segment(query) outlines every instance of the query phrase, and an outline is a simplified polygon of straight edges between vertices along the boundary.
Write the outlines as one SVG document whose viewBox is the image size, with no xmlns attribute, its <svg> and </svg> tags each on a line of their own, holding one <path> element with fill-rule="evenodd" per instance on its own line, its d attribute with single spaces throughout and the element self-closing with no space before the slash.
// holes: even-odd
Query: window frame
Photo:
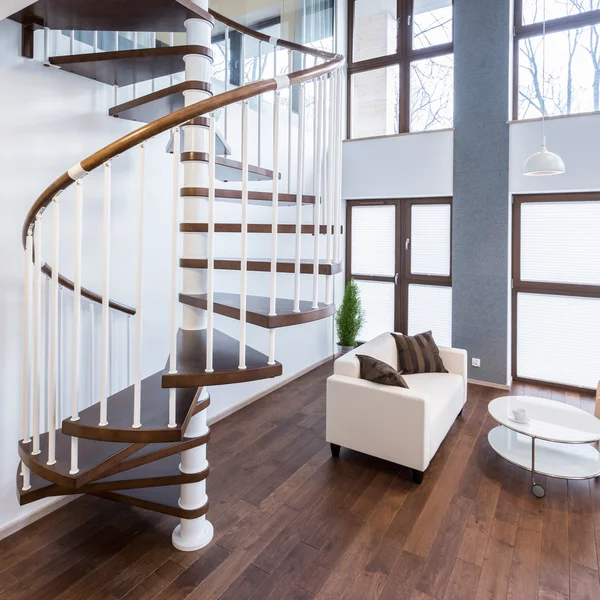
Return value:
<svg viewBox="0 0 600 600">
<path fill-rule="evenodd" d="M 596 298 L 600 299 L 600 285 L 572 284 L 562 283 L 522 281 L 521 276 L 521 206 L 526 203 L 577 202 L 587 201 L 600 202 L 600 192 L 574 192 L 572 193 L 546 193 L 513 195 L 512 254 L 512 270 L 511 327 L 512 331 L 511 354 L 511 368 L 514 381 L 537 384 L 580 392 L 582 390 L 588 391 L 593 388 L 589 388 L 537 380 L 518 376 L 518 293 L 530 293 L 548 296 L 566 296 Z"/>
<path fill-rule="evenodd" d="M 512 117 L 513 121 L 519 121 L 519 90 L 520 41 L 532 37 L 540 37 L 543 33 L 543 22 L 539 22 L 523 25 L 523 0 L 515 0 L 514 11 L 513 44 L 513 80 Z M 600 24 L 600 9 L 558 18 L 546 21 L 546 35 L 573 29 Z M 560 116 L 576 115 L 580 113 L 568 113 Z"/>
<path fill-rule="evenodd" d="M 395 300 L 394 331 L 407 334 L 408 326 L 408 313 L 409 285 L 420 285 L 452 287 L 453 222 L 453 199 L 450 195 L 440 197 L 406 198 L 361 200 L 348 200 L 346 214 L 346 255 L 345 284 L 349 282 L 351 278 L 362 281 L 371 281 L 395 283 Z M 395 267 L 397 278 L 393 276 L 365 275 L 352 276 L 352 208 L 359 206 L 383 206 L 392 205 L 396 207 L 395 225 L 397 241 L 395 256 Z M 450 205 L 450 267 L 448 276 L 413 274 L 411 270 L 411 260 L 412 244 L 406 244 L 406 240 L 412 236 L 412 207 L 416 205 L 438 205 Z"/>
<path fill-rule="evenodd" d="M 413 14 L 414 0 L 396 0 L 397 14 L 397 53 L 354 62 L 353 53 L 355 5 L 357 0 L 348 0 L 347 47 L 347 112 L 346 139 L 365 139 L 363 138 L 352 138 L 352 79 L 355 74 L 392 66 L 399 66 L 400 71 L 399 94 L 399 134 L 410 132 L 410 85 L 411 63 L 418 60 L 454 54 L 454 13 L 452 25 L 453 31 L 452 42 L 424 48 L 413 49 Z M 454 0 L 452 0 L 452 6 L 454 12 Z"/>
</svg>

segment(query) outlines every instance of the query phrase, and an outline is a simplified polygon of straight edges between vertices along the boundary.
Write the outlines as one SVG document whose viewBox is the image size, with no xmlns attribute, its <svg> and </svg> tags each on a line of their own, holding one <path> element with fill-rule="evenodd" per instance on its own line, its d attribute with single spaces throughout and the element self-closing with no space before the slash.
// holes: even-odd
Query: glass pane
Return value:
<svg viewBox="0 0 600 600">
<path fill-rule="evenodd" d="M 413 335 L 431 330 L 434 338 L 438 346 L 452 347 L 452 287 L 419 285 L 412 284 L 409 286 L 408 311 L 408 335 Z"/>
<path fill-rule="evenodd" d="M 598 44 L 600 37 L 600 25 L 581 28 L 547 34 L 546 65 L 546 75 L 542 83 L 542 37 L 538 36 L 519 40 L 519 119 L 540 117 L 543 113 L 550 116 L 600 110 L 600 78 L 596 77 L 597 70 L 594 65 L 599 62 Z"/>
<path fill-rule="evenodd" d="M 365 313 L 365 323 L 358 336 L 359 341 L 368 341 L 382 333 L 394 331 L 394 307 L 395 287 L 394 283 L 362 281 L 356 281 L 359 289 L 362 306 Z"/>
<path fill-rule="evenodd" d="M 352 76 L 352 138 L 360 138 L 395 134 L 399 132 L 399 65 L 387 67 L 359 73 Z"/>
<path fill-rule="evenodd" d="M 413 48 L 416 49 L 429 47 L 451 42 L 453 38 L 453 13 L 452 0 L 414 0 L 413 17 Z"/>
<path fill-rule="evenodd" d="M 521 279 L 526 281 L 549 282 L 571 284 L 600 285 L 600 202 L 548 202 L 546 203 L 523 203 L 521 210 Z"/>
<path fill-rule="evenodd" d="M 352 214 L 351 263 L 352 275 L 373 275 L 394 277 L 395 273 L 396 236 L 395 219 L 395 206 L 390 205 L 386 206 L 355 206 L 351 208 Z"/>
<path fill-rule="evenodd" d="M 431 58 L 411 62 L 410 119 L 410 131 L 421 131 L 433 129 L 448 128 L 453 126 L 454 82 L 454 58 L 452 54 Z"/>
<path fill-rule="evenodd" d="M 397 50 L 397 0 L 354 0 L 353 63 L 373 58 L 395 54 Z"/>
<path fill-rule="evenodd" d="M 519 293 L 517 300 L 518 304 L 517 321 L 517 376 L 563 384 L 595 388 L 600 377 L 600 299 L 592 298 L 570 297 Z"/>
<path fill-rule="evenodd" d="M 449 204 L 434 204 L 432 205 L 413 205 L 411 213 L 411 274 L 450 276 L 451 234 L 451 208 Z"/>
<path fill-rule="evenodd" d="M 545 0 L 546 4 L 546 16 L 547 20 L 565 17 L 600 9 L 600 0 Z M 543 21 L 544 0 L 523 0 L 523 24 L 528 24 Z"/>
</svg>

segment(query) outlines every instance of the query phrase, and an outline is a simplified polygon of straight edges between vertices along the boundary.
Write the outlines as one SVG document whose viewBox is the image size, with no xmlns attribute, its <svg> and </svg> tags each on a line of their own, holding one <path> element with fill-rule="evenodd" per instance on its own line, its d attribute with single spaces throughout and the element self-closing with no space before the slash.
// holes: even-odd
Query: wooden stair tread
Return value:
<svg viewBox="0 0 600 600">
<path fill-rule="evenodd" d="M 11 19 L 21 23 L 33 23 L 37 26 L 46 26 L 55 30 L 116 31 L 128 31 L 185 32 L 185 20 L 193 18 L 214 22 L 213 17 L 189 0 L 147 0 L 143 2 L 116 0 L 104 0 L 100 3 L 96 0 L 39 0 L 26 8 L 12 15 Z"/>
<path fill-rule="evenodd" d="M 24 491 L 22 488 L 21 465 L 17 466 L 16 481 L 16 485 L 19 504 L 23 506 L 41 499 L 51 497 L 75 494 L 80 493 L 76 490 L 63 487 L 49 481 L 32 471 L 30 473 L 30 488 Z"/>
<path fill-rule="evenodd" d="M 276 315 L 270 316 L 270 297 L 248 295 L 246 298 L 247 304 L 246 322 L 268 329 L 283 327 L 305 323 L 326 318 L 332 315 L 335 311 L 334 305 L 327 305 L 320 303 L 318 308 L 313 309 L 311 301 L 300 300 L 300 313 L 293 312 L 294 304 L 294 299 L 276 298 Z M 239 320 L 240 314 L 240 294 L 222 293 L 214 293 L 214 311 L 219 314 Z M 207 306 L 207 295 L 180 294 L 179 298 L 180 302 L 206 310 Z"/>
<path fill-rule="evenodd" d="M 216 188 L 215 193 L 215 198 L 219 200 L 242 201 L 242 190 L 222 189 Z M 185 187 L 181 189 L 181 197 L 201 197 L 208 198 L 209 192 L 208 188 L 198 187 Z M 258 203 L 273 201 L 273 194 L 269 192 L 249 191 L 248 196 L 249 202 Z M 279 203 L 288 204 L 295 204 L 297 201 L 297 194 L 279 193 L 278 198 Z M 303 195 L 302 204 L 315 204 L 315 197 L 310 195 Z"/>
<path fill-rule="evenodd" d="M 103 52 L 52 57 L 48 61 L 53 65 L 58 66 L 69 72 L 110 85 L 126 86 L 160 77 L 168 76 L 185 70 L 183 58 L 186 54 L 202 54 L 212 58 L 211 48 L 195 45 L 179 46 Z"/>
<path fill-rule="evenodd" d="M 32 442 L 25 444 L 19 440 L 19 455 L 31 471 L 51 482 L 67 488 L 76 489 L 91 481 L 111 467 L 139 449 L 138 445 L 127 442 L 101 442 L 96 440 L 84 439 L 79 440 L 79 472 L 74 475 L 70 474 L 71 442 L 71 437 L 60 430 L 56 430 L 56 464 L 51 466 L 47 465 L 48 455 L 48 433 L 40 434 L 40 455 L 31 455 Z"/>
<path fill-rule="evenodd" d="M 99 427 L 100 405 L 97 403 L 80 412 L 80 420 L 75 422 L 68 419 L 63 422 L 63 432 L 69 435 L 96 440 L 138 442 L 170 442 L 181 441 L 189 420 L 198 408 L 197 400 L 198 388 L 177 390 L 176 397 L 176 427 L 168 429 L 169 391 L 163 388 L 161 384 L 162 371 L 142 380 L 141 387 L 141 428 L 132 429 L 133 418 L 134 386 L 129 387 L 109 397 L 107 410 L 108 418 L 108 426 Z"/>
<path fill-rule="evenodd" d="M 109 116 L 111 116 L 138 122 L 149 123 L 168 115 L 184 107 L 184 97 L 182 92 L 189 90 L 199 90 L 212 94 L 212 88 L 211 84 L 199 81 L 187 81 L 168 87 L 137 98 L 109 109 Z"/>
<path fill-rule="evenodd" d="M 249 259 L 247 265 L 248 271 L 265 272 L 271 271 L 271 259 Z M 215 269 L 222 270 L 241 270 L 241 261 L 238 259 L 220 259 L 216 258 L 214 262 Z M 329 263 L 324 260 L 319 260 L 319 274 L 324 275 L 333 275 L 342 272 L 342 263 Z M 202 259 L 182 258 L 179 265 L 184 268 L 189 268 L 208 269 L 208 259 Z M 295 261 L 292 259 L 278 259 L 277 264 L 277 273 L 295 273 Z M 312 260 L 304 258 L 301 262 L 301 274 L 313 274 L 314 268 L 314 264 Z"/>
<path fill-rule="evenodd" d="M 180 231 L 186 233 L 208 233 L 208 223 L 183 222 L 180 226 Z M 242 227 L 240 223 L 215 223 L 214 227 L 215 233 L 241 233 Z M 248 224 L 248 233 L 272 233 L 272 224 L 254 224 Z M 296 234 L 296 224 L 278 224 L 277 231 L 281 234 Z M 314 225 L 304 224 L 301 227 L 301 233 L 313 235 L 315 229 Z M 327 234 L 327 225 L 321 225 L 319 229 L 320 234 Z M 332 225 L 332 234 L 334 229 Z M 339 231 L 342 232 L 342 227 Z"/>
<path fill-rule="evenodd" d="M 246 346 L 246 369 L 239 369 L 239 341 L 215 329 L 213 345 L 213 364 L 214 372 L 206 373 L 206 329 L 194 331 L 179 330 L 177 338 L 177 373 L 171 375 L 165 370 L 162 380 L 162 385 L 166 388 L 182 388 L 237 383 L 265 379 L 280 376 L 282 372 L 282 366 L 279 362 L 269 366 L 267 356 L 250 347 Z"/>
<path fill-rule="evenodd" d="M 225 182 L 237 182 L 242 181 L 242 172 L 243 166 L 242 162 L 221 156 L 216 156 L 215 163 L 215 175 L 217 180 Z M 273 179 L 273 172 L 274 171 L 253 165 L 248 166 L 249 181 L 267 181 Z M 202 152 L 181 152 L 181 162 L 209 162 L 209 154 Z"/>
<path fill-rule="evenodd" d="M 111 500 L 130 505 L 181 518 L 193 519 L 203 515 L 208 511 L 208 503 L 198 509 L 192 510 L 186 510 L 179 507 L 180 488 L 179 484 L 161 487 L 145 488 L 133 490 L 125 490 L 117 492 L 97 492 L 93 494 Z"/>
</svg>

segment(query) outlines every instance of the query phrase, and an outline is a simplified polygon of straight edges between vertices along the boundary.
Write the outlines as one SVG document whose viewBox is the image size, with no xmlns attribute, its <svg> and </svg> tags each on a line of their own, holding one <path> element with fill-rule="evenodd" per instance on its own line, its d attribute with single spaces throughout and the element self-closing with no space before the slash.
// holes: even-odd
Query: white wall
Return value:
<svg viewBox="0 0 600 600">
<path fill-rule="evenodd" d="M 0 419 L 0 530 L 39 507 L 40 502 L 20 509 L 15 498 L 14 482 L 18 462 L 17 443 L 20 436 L 21 389 L 23 255 L 21 244 L 21 228 L 28 209 L 45 187 L 72 165 L 135 128 L 136 124 L 107 117 L 107 111 L 112 101 L 112 88 L 20 58 L 20 26 L 7 20 L 0 23 L 0 115 L 0 178 L 3 194 L 0 210 L 0 247 L 5 258 L 0 265 L 0 364 L 2 368 Z M 172 156 L 163 153 L 169 137 L 164 134 L 147 143 L 147 207 L 145 225 L 145 287 L 143 376 L 163 369 L 168 353 L 168 295 L 170 238 L 169 234 Z M 130 304 L 134 303 L 135 267 L 135 239 L 132 229 L 136 213 L 137 154 L 135 150 L 113 160 L 112 256 L 111 261 L 111 297 Z M 328 320 L 278 331 L 276 357 L 284 366 L 284 376 L 289 376 L 331 355 L 333 339 L 332 322 Z M 100 291 L 102 174 L 97 171 L 84 179 L 84 285 Z M 230 410 L 279 380 L 210 388 L 212 400 L 208 418 Z M 70 189 L 61 196 L 61 271 L 68 276 L 73 272 L 71 252 L 74 190 Z M 114 377 L 116 387 L 124 383 L 126 376 L 122 354 L 126 336 L 125 319 L 120 319 L 118 325 L 117 356 Z M 218 235 L 216 255 L 237 256 L 238 235 Z M 248 344 L 267 354 L 269 332 L 249 325 Z M 217 290 L 237 291 L 239 274 L 223 272 L 217 275 Z M 268 296 L 268 276 L 258 273 L 249 275 L 250 292 Z M 218 208 L 218 218 L 224 221 L 239 221 L 239 205 L 222 203 Z M 267 240 L 251 235 L 250 255 L 257 258 L 269 256 Z M 216 325 L 237 338 L 239 323 L 218 316 Z M 269 222 L 270 212 L 267 208 L 251 206 L 250 221 Z M 281 275 L 278 279 L 280 296 L 292 296 L 292 276 Z M 292 256 L 293 236 L 280 236 L 280 256 Z M 65 332 L 70 328 L 71 295 L 65 292 L 64 308 Z M 281 208 L 280 222 L 294 222 L 293 208 Z M 68 360 L 71 350 L 68 332 L 65 341 L 65 381 L 68 381 Z M 310 298 L 309 277 L 302 280 L 304 298 Z M 82 386 L 87 390 L 87 373 L 84 369 Z M 46 234 L 44 248 L 47 258 L 49 238 Z M 87 364 L 87 350 L 83 347 L 84 368 Z M 88 323 L 86 319 L 83 334 L 87 341 Z M 313 239 L 306 235 L 305 250 Z M 305 222 L 311 217 L 306 211 Z"/>
<path fill-rule="evenodd" d="M 554 192 L 563 191 L 600 191 L 600 176 L 598 142 L 600 138 L 600 114 L 552 118 L 546 121 L 546 132 L 548 149 L 560 155 L 566 166 L 566 172 L 562 175 L 547 177 L 531 177 L 522 175 L 523 165 L 528 156 L 539 150 L 541 142 L 541 120 L 510 124 L 510 193 Z"/>
<path fill-rule="evenodd" d="M 410 134 L 373 139 L 345 141 L 343 151 L 343 196 L 345 200 L 352 199 L 405 198 L 431 196 L 452 196 L 453 166 L 453 131 L 445 130 L 436 132 Z"/>
</svg>

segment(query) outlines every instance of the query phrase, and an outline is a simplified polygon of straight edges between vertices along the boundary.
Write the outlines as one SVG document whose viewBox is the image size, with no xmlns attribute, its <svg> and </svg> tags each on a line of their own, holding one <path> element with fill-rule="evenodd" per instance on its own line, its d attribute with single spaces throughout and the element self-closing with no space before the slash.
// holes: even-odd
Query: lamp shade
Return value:
<svg viewBox="0 0 600 600">
<path fill-rule="evenodd" d="M 561 158 L 556 154 L 548 151 L 544 140 L 540 151 L 531 155 L 526 161 L 524 165 L 523 174 L 530 176 L 544 176 L 562 174 L 565 172 L 565 164 Z"/>
</svg>

